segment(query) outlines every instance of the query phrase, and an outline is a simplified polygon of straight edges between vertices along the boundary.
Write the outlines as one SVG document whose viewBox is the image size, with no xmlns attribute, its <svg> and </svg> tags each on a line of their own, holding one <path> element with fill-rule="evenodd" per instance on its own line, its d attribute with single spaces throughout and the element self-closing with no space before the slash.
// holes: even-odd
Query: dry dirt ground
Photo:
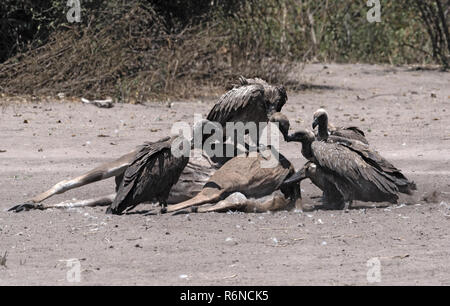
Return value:
<svg viewBox="0 0 450 306">
<path fill-rule="evenodd" d="M 20 203 L 63 179 L 73 177 L 129 151 L 144 141 L 157 139 L 167 135 L 172 123 L 178 120 L 192 122 L 194 113 L 206 114 L 215 101 L 176 102 L 169 109 L 164 102 L 141 105 L 117 105 L 111 109 L 102 109 L 79 103 L 58 101 L 5 106 L 0 111 L 0 245 L 0 285 L 111 285 L 116 284 L 183 285 L 364 285 L 377 278 L 367 278 L 371 258 L 378 258 L 380 265 L 379 285 L 450 285 L 450 74 L 433 70 L 416 70 L 405 67 L 358 65 L 315 64 L 306 66 L 296 77 L 320 86 L 298 93 L 290 93 L 288 102 L 283 110 L 291 121 L 291 128 L 310 127 L 313 111 L 319 107 L 326 107 L 335 125 L 358 125 L 365 131 L 372 146 L 418 184 L 418 192 L 410 197 L 402 197 L 398 205 L 358 203 L 350 212 L 316 210 L 255 214 L 234 213 L 145 216 L 138 214 L 119 216 L 105 215 L 103 207 L 68 210 L 31 211 L 17 214 L 4 211 L 10 206 Z M 74 198 L 82 199 L 111 193 L 114 187 L 114 180 L 106 180 L 51 198 L 47 202 L 57 202 Z M 319 189 L 306 181 L 302 186 L 305 206 L 311 207 L 318 204 Z M 299 167 L 304 163 L 298 144 L 282 144 L 281 151 Z M 81 275 L 80 283 L 74 283 L 77 265 L 69 259 L 79 259 Z"/>
</svg>

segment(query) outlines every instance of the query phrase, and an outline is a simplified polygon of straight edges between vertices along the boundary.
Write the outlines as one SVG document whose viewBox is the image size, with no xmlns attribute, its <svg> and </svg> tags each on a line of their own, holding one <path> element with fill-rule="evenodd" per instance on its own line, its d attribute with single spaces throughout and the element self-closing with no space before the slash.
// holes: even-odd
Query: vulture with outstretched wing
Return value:
<svg viewBox="0 0 450 306">
<path fill-rule="evenodd" d="M 239 81 L 232 89 L 225 93 L 213 107 L 207 116 L 207 121 L 216 122 L 223 128 L 223 139 L 217 141 L 222 142 L 214 146 L 225 144 L 228 138 L 234 139 L 234 143 L 231 144 L 234 154 L 221 159 L 211 156 L 212 160 L 222 164 L 243 151 L 248 151 L 250 148 L 249 143 L 242 143 L 239 139 L 243 140 L 244 134 L 250 134 L 252 141 L 259 148 L 261 122 L 267 123 L 275 113 L 279 113 L 287 100 L 286 89 L 282 86 L 275 86 L 271 85 L 259 78 L 251 79 L 240 77 Z M 233 130 L 227 130 L 227 123 L 240 123 L 245 130 L 241 133 L 237 131 L 239 126 L 235 125 Z M 249 133 L 253 127 L 248 123 L 254 123 L 254 133 Z M 204 132 L 203 139 L 207 139 L 210 135 Z"/>
<path fill-rule="evenodd" d="M 219 122 L 223 127 L 227 122 L 268 122 L 271 115 L 277 112 L 280 112 L 287 100 L 286 89 L 282 86 L 273 86 L 261 79 L 246 79 L 242 77 L 239 80 L 239 84 L 235 86 L 221 97 L 208 114 L 207 119 L 211 121 Z"/>
</svg>

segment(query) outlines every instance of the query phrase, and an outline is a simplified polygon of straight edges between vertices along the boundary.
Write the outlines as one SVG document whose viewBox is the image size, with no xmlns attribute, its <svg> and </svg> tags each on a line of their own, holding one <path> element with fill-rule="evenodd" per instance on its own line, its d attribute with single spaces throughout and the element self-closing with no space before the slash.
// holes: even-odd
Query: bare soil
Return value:
<svg viewBox="0 0 450 306">
<path fill-rule="evenodd" d="M 319 203 L 320 190 L 308 182 L 302 184 L 305 212 L 296 211 L 256 214 L 240 213 L 143 216 L 139 214 L 119 216 L 104 215 L 105 208 L 35 211 L 16 214 L 4 211 L 11 206 L 21 203 L 64 179 L 76 176 L 102 163 L 118 157 L 145 141 L 154 140 L 168 135 L 173 122 L 181 120 L 193 123 L 193 113 L 207 114 L 215 100 L 172 103 L 170 108 L 164 103 L 137 105 L 118 104 L 113 109 L 100 109 L 90 105 L 59 100 L 9 105 L 0 109 L 0 258 L 0 285 L 134 285 L 368 285 L 368 260 L 377 257 L 382 265 L 380 285 L 450 285 L 450 74 L 434 70 L 417 70 L 404 67 L 362 65 L 312 64 L 293 77 L 317 85 L 306 91 L 289 94 L 289 99 L 283 111 L 291 121 L 291 130 L 301 127 L 310 128 L 314 109 L 326 107 L 334 125 L 357 125 L 365 131 L 371 145 L 417 183 L 418 191 L 412 196 L 402 196 L 398 205 L 359 203 L 347 213 L 314 209 Z M 59 202 L 73 198 L 82 199 L 112 193 L 114 186 L 113 179 L 80 188 L 52 198 L 48 202 Z M 298 144 L 281 144 L 281 152 L 299 168 L 304 162 Z M 68 260 L 74 258 L 80 261 L 81 283 L 70 283 Z"/>
</svg>

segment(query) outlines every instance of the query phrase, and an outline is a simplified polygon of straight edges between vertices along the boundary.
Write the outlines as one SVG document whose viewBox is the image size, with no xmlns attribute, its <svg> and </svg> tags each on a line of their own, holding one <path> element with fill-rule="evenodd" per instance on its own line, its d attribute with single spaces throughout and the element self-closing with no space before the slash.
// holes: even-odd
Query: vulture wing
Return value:
<svg viewBox="0 0 450 306">
<path fill-rule="evenodd" d="M 147 142 L 139 147 L 135 158 L 126 170 L 122 181 L 120 185 L 115 199 L 110 208 L 114 212 L 120 212 L 128 207 L 132 207 L 140 203 L 142 196 L 144 196 L 146 183 L 150 180 L 154 180 L 158 176 L 162 176 L 165 166 L 165 155 L 170 154 L 171 144 L 170 138 L 165 138 L 157 142 Z M 158 164 L 158 168 L 154 170 L 155 164 Z"/>
<path fill-rule="evenodd" d="M 235 113 L 247 107 L 247 106 L 254 105 L 255 109 L 262 106 L 265 107 L 264 94 L 264 86 L 256 84 L 254 85 L 249 85 L 231 89 L 231 90 L 224 94 L 214 106 L 210 112 L 207 117 L 208 120 L 218 122 L 223 125 L 232 118 Z"/>
<path fill-rule="evenodd" d="M 345 137 L 345 138 L 357 140 L 363 142 L 364 144 L 368 144 L 368 142 L 363 131 L 357 127 L 348 127 L 344 128 L 339 128 L 331 132 L 332 135 L 340 137 Z"/>
<path fill-rule="evenodd" d="M 333 142 L 338 143 L 346 147 L 357 154 L 373 167 L 377 169 L 387 175 L 390 176 L 397 186 L 400 192 L 410 194 L 412 190 L 417 190 L 415 183 L 408 180 L 402 173 L 402 172 L 391 163 L 383 157 L 376 151 L 371 149 L 369 146 L 353 140 L 335 136 L 332 136 L 328 139 Z"/>
<path fill-rule="evenodd" d="M 312 151 L 317 164 L 343 178 L 354 186 L 356 191 L 361 191 L 360 193 L 370 190 L 376 190 L 384 194 L 389 195 L 394 194 L 398 191 L 397 187 L 391 178 L 387 176 L 381 171 L 369 164 L 359 155 L 345 146 L 338 143 L 330 143 L 319 141 L 314 141 L 311 146 Z"/>
</svg>

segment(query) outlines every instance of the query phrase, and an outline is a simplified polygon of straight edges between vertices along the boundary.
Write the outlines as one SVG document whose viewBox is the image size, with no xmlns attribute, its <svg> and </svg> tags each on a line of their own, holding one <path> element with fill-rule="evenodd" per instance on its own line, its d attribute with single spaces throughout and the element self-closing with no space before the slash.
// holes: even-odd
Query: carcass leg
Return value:
<svg viewBox="0 0 450 306">
<path fill-rule="evenodd" d="M 60 194 L 72 189 L 115 176 L 120 176 L 123 174 L 135 155 L 135 151 L 133 151 L 112 162 L 106 163 L 84 174 L 73 179 L 61 181 L 48 190 L 34 197 L 30 200 L 22 204 L 17 205 L 9 209 L 9 211 L 21 212 L 22 211 L 32 209 L 44 209 L 48 207 L 40 203 L 56 194 Z"/>
</svg>

